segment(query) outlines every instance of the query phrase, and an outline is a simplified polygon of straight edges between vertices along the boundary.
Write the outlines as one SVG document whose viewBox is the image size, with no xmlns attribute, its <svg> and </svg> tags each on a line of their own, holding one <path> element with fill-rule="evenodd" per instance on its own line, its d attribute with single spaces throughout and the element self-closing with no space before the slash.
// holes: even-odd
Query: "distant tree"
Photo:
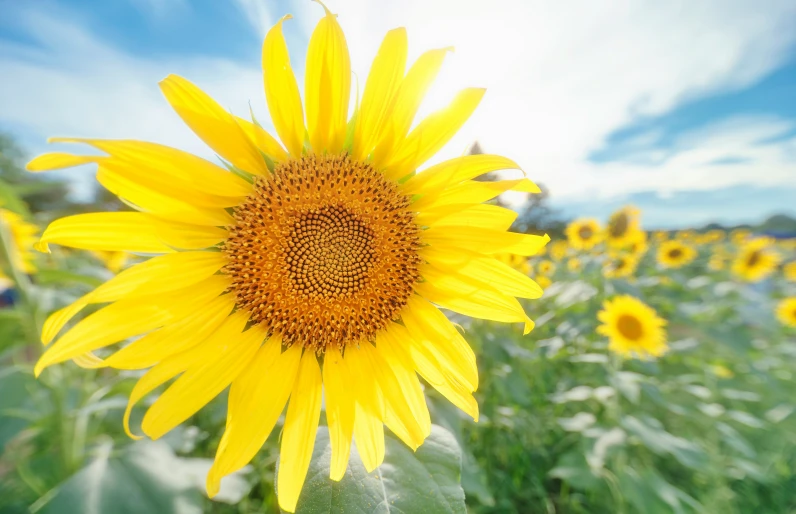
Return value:
<svg viewBox="0 0 796 514">
<path fill-rule="evenodd" d="M 6 207 L 14 211 L 35 213 L 43 211 L 57 211 L 68 210 L 72 204 L 67 197 L 69 189 L 65 182 L 37 174 L 28 173 L 24 167 L 27 157 L 9 134 L 0 133 L 0 202 Z"/>
</svg>

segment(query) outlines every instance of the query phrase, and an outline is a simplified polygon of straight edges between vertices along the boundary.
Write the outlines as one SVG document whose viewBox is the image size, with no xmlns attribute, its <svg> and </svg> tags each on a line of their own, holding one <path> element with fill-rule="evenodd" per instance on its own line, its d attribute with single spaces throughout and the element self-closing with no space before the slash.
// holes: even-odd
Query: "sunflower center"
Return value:
<svg viewBox="0 0 796 514">
<path fill-rule="evenodd" d="M 683 253 L 682 249 L 678 248 L 675 248 L 669 251 L 669 257 L 675 259 L 681 257 Z"/>
<path fill-rule="evenodd" d="M 280 335 L 286 345 L 298 344 L 318 352 L 373 338 L 377 332 L 399 316 L 419 278 L 419 233 L 408 197 L 369 164 L 353 161 L 346 155 L 311 155 L 277 165 L 272 175 L 255 178 L 253 193 L 234 211 L 235 222 L 222 249 L 230 259 L 223 271 L 231 276 L 237 308 L 249 311 L 251 323 L 264 325 L 271 333 Z"/>
<path fill-rule="evenodd" d="M 753 267 L 757 264 L 758 264 L 761 258 L 761 255 L 760 251 L 754 251 L 748 256 L 747 261 L 747 266 L 749 267 Z"/>
<path fill-rule="evenodd" d="M 578 233 L 580 238 L 584 240 L 586 240 L 590 239 L 593 233 L 593 231 L 591 227 L 587 226 L 584 226 L 579 229 Z"/>
<path fill-rule="evenodd" d="M 621 315 L 617 321 L 617 329 L 627 339 L 635 341 L 639 339 L 643 333 L 643 328 L 640 322 L 636 317 L 628 315 Z"/>
<path fill-rule="evenodd" d="M 625 233 L 629 227 L 629 219 L 626 213 L 623 212 L 616 215 L 610 220 L 609 225 L 609 232 L 612 237 L 619 237 L 625 234 Z"/>
</svg>

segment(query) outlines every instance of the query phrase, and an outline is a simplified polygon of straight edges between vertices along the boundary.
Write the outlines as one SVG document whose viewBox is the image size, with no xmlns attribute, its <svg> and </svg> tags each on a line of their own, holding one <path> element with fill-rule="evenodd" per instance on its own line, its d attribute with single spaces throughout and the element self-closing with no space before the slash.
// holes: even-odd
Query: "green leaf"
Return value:
<svg viewBox="0 0 796 514">
<path fill-rule="evenodd" d="M 113 452 L 111 442 L 100 446 L 93 461 L 31 506 L 31 512 L 42 514 L 132 514 L 147 513 L 170 514 L 198 514 L 202 512 L 203 495 L 200 491 L 211 462 L 207 459 L 184 459 L 177 457 L 165 442 L 140 441 L 126 447 L 117 454 Z M 221 494 L 227 501 L 240 499 L 248 490 L 241 491 L 240 476 L 229 484 L 223 484 Z"/>
<path fill-rule="evenodd" d="M 665 430 L 658 420 L 645 416 L 641 419 L 630 416 L 626 416 L 621 419 L 621 424 L 630 434 L 634 435 L 652 452 L 658 454 L 670 454 L 682 464 L 693 469 L 698 469 L 707 464 L 707 455 L 696 443 L 673 435 Z"/>
<path fill-rule="evenodd" d="M 345 476 L 339 483 L 329 480 L 331 452 L 327 427 L 319 427 L 309 471 L 297 507 L 296 514 L 345 513 L 407 513 L 422 512 L 426 514 L 445 513 L 465 513 L 464 493 L 460 484 L 461 462 L 461 451 L 452 433 L 434 424 L 431 434 L 420 448 L 415 452 L 393 437 L 386 435 L 386 450 L 384 463 L 371 473 L 367 473 L 353 445 Z"/>
</svg>

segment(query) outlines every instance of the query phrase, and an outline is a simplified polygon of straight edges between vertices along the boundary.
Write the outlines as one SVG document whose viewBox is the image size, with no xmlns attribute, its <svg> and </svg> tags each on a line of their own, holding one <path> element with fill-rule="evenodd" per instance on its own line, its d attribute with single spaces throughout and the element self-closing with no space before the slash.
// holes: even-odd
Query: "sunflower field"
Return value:
<svg viewBox="0 0 796 514">
<path fill-rule="evenodd" d="M 477 423 L 426 384 L 424 391 L 433 426 L 427 441 L 414 452 L 391 433 L 386 433 L 384 463 L 369 474 L 354 448 L 344 478 L 336 483 L 328 479 L 330 434 L 322 415 L 308 474 L 295 512 L 364 512 L 583 513 L 794 512 L 796 508 L 796 396 L 793 385 L 796 354 L 796 245 L 793 240 L 775 240 L 750 231 L 644 231 L 641 212 L 628 206 L 607 220 L 575 219 L 538 254 L 529 258 L 506 255 L 503 261 L 544 287 L 542 299 L 522 301 L 536 327 L 525 336 L 522 327 L 448 314 L 478 355 L 479 386 L 474 394 L 481 411 Z M 204 481 L 225 426 L 226 395 L 222 395 L 159 440 L 133 439 L 122 430 L 128 400 L 142 372 L 83 368 L 73 363 L 59 364 L 35 379 L 33 367 L 43 350 L 38 335 L 47 316 L 141 259 L 121 252 L 89 252 L 56 248 L 49 255 L 33 251 L 42 225 L 52 218 L 52 212 L 34 212 L 58 182 L 3 182 L 2 230 L 3 260 L 0 358 L 0 513 L 195 513 L 278 512 L 276 483 L 282 418 L 250 464 L 226 478 L 212 501 L 206 496 Z M 79 211 L 80 205 L 62 204 L 60 214 Z M 140 425 L 142 412 L 133 408 L 131 426 Z"/>
</svg>

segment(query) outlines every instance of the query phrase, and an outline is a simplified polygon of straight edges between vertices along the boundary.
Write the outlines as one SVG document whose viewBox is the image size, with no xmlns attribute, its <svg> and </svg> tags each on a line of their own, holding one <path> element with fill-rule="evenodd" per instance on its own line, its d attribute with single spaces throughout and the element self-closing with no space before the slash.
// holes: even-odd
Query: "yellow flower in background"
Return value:
<svg viewBox="0 0 796 514">
<path fill-rule="evenodd" d="M 543 289 L 546 290 L 551 284 L 552 286 L 552 280 L 547 276 L 542 275 L 538 275 L 534 277 L 534 279 L 539 286 Z"/>
<path fill-rule="evenodd" d="M 725 378 L 725 379 L 734 377 L 734 373 L 729 369 L 725 366 L 720 364 L 712 364 L 709 368 L 712 373 L 716 376 L 720 378 Z"/>
<path fill-rule="evenodd" d="M 512 254 L 500 254 L 495 257 L 525 275 L 529 275 L 531 273 L 532 269 L 530 262 L 528 258 L 524 256 Z"/>
<path fill-rule="evenodd" d="M 566 256 L 568 248 L 567 242 L 562 240 L 558 240 L 550 244 L 549 250 L 550 256 L 553 260 L 560 261 Z"/>
<path fill-rule="evenodd" d="M 640 235 L 632 242 L 627 246 L 627 251 L 634 255 L 638 258 L 642 258 L 644 254 L 648 251 L 649 247 L 646 232 L 640 232 Z"/>
<path fill-rule="evenodd" d="M 696 230 L 689 229 L 678 231 L 675 235 L 675 239 L 678 239 L 682 241 L 690 241 L 694 240 L 697 236 Z"/>
<path fill-rule="evenodd" d="M 637 257 L 631 254 L 619 254 L 611 257 L 604 263 L 603 270 L 604 276 L 608 278 L 625 278 L 633 275 L 638 265 L 638 261 Z"/>
<path fill-rule="evenodd" d="M 718 255 L 712 255 L 708 262 L 708 268 L 714 271 L 718 271 L 723 270 L 726 266 L 726 260 L 722 256 Z"/>
<path fill-rule="evenodd" d="M 131 255 L 126 252 L 92 251 L 91 254 L 101 261 L 108 270 L 114 273 L 118 273 L 127 263 Z"/>
<path fill-rule="evenodd" d="M 774 272 L 780 260 L 779 255 L 770 248 L 771 241 L 766 238 L 757 238 L 749 241 L 743 245 L 733 262 L 732 266 L 732 270 L 735 275 L 742 280 L 749 282 L 756 282 L 765 278 Z"/>
<path fill-rule="evenodd" d="M 668 238 L 668 232 L 664 231 L 657 231 L 653 233 L 653 237 L 654 241 L 659 243 L 667 240 Z"/>
<path fill-rule="evenodd" d="M 597 316 L 602 323 L 597 329 L 598 333 L 609 338 L 608 349 L 625 357 L 637 356 L 641 358 L 658 357 L 665 353 L 668 348 L 665 329 L 666 321 L 659 317 L 653 309 L 632 296 L 624 295 L 605 301 L 602 309 Z"/>
<path fill-rule="evenodd" d="M 640 228 L 639 213 L 638 209 L 630 206 L 626 206 L 613 213 L 609 219 L 605 233 L 607 243 L 611 246 L 617 248 L 623 248 L 628 246 L 638 239 L 645 235 Z"/>
<path fill-rule="evenodd" d="M 541 260 L 536 267 L 537 272 L 541 275 L 545 275 L 549 276 L 556 272 L 556 265 L 552 262 L 548 260 Z"/>
<path fill-rule="evenodd" d="M 580 271 L 583 267 L 583 265 L 581 261 L 577 258 L 573 257 L 568 260 L 567 265 L 567 269 L 571 272 L 576 272 Z"/>
<path fill-rule="evenodd" d="M 776 315 L 780 322 L 785 325 L 791 327 L 796 327 L 796 297 L 788 297 L 778 303 L 776 309 Z"/>
<path fill-rule="evenodd" d="M 783 274 L 786 280 L 793 282 L 796 282 L 796 261 L 792 261 L 787 263 L 783 266 Z"/>
<path fill-rule="evenodd" d="M 9 255 L 12 262 L 10 264 L 20 271 L 29 274 L 34 273 L 36 269 L 34 262 L 33 248 L 38 239 L 37 235 L 40 229 L 35 225 L 26 221 L 18 214 L 9 210 L 0 208 L 0 223 L 2 223 L 4 230 L 7 230 L 13 242 L 14 247 L 9 250 Z"/>
<path fill-rule="evenodd" d="M 583 250 L 587 250 L 592 248 L 602 240 L 602 228 L 596 219 L 590 219 L 582 218 L 575 220 L 568 225 L 565 232 L 567 236 L 569 244 L 572 248 Z"/>
<path fill-rule="evenodd" d="M 148 437 L 159 439 L 229 387 L 226 428 L 207 478 L 208 494 L 216 495 L 222 478 L 246 465 L 262 446 L 286 407 L 276 488 L 281 509 L 293 513 L 308 470 L 323 400 L 331 439 L 331 479 L 343 478 L 353 438 L 368 472 L 380 465 L 385 455 L 383 424 L 415 450 L 431 432 L 430 418 L 418 376 L 476 420 L 478 375 L 474 352 L 439 308 L 494 321 L 524 323 L 526 334 L 533 326 L 516 297 L 539 298 L 543 291 L 533 280 L 497 259 L 498 254 L 534 255 L 550 237 L 507 232 L 517 213 L 485 202 L 506 191 L 540 192 L 529 179 L 484 182 L 473 179 L 493 171 L 519 168 L 512 160 L 495 155 L 472 155 L 441 162 L 418 174 L 414 172 L 447 143 L 480 103 L 484 89 L 466 88 L 445 108 L 414 125 L 417 109 L 450 49 L 426 51 L 406 72 L 407 40 L 404 28 L 389 31 L 376 54 L 353 119 L 348 119 L 352 72 L 346 40 L 335 16 L 327 10 L 311 36 L 306 61 L 303 102 L 290 62 L 281 20 L 267 33 L 262 51 L 266 102 L 281 143 L 255 123 L 233 116 L 192 83 L 173 74 L 160 83 L 163 94 L 184 122 L 230 165 L 228 170 L 176 149 L 139 141 L 56 139 L 90 144 L 108 156 L 43 155 L 27 165 L 31 171 L 63 168 L 90 162 L 97 162 L 99 183 L 142 211 L 81 214 L 54 221 L 43 234 L 38 249 L 57 244 L 98 251 L 162 254 L 131 267 L 46 320 L 42 342 L 50 344 L 69 320 L 89 304 L 110 303 L 70 328 L 45 351 L 34 371 L 72 359 L 85 366 L 148 370 L 134 387 L 124 418 L 127 431 L 132 407 L 155 388 L 178 377 L 146 411 L 141 427 Z M 92 352 L 141 334 L 146 335 L 102 358 Z"/>
<path fill-rule="evenodd" d="M 730 232 L 730 238 L 731 242 L 737 245 L 742 244 L 745 240 L 751 236 L 751 231 L 747 229 L 736 229 Z"/>
<path fill-rule="evenodd" d="M 662 243 L 659 247 L 657 253 L 657 259 L 660 264 L 666 268 L 679 268 L 691 262 L 696 258 L 697 254 L 696 250 L 692 247 L 677 240 L 671 240 Z"/>
<path fill-rule="evenodd" d="M 717 243 L 723 241 L 725 238 L 725 231 L 718 229 L 713 229 L 708 231 L 705 235 L 706 239 L 708 243 Z"/>
</svg>

